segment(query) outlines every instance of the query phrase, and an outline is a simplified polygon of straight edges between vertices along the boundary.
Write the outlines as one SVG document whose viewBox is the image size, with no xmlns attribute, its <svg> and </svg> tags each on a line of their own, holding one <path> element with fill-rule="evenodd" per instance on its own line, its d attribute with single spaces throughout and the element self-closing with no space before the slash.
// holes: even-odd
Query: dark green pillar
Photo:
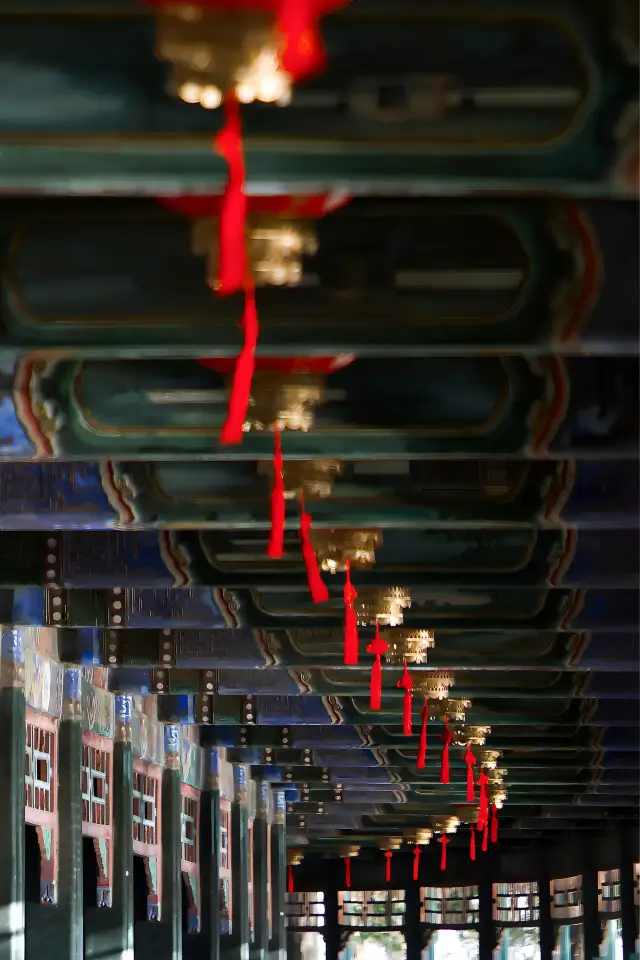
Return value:
<svg viewBox="0 0 640 960">
<path fill-rule="evenodd" d="M 182 820 L 180 747 L 180 727 L 176 725 L 165 725 L 165 767 L 162 780 L 162 880 L 161 927 L 165 931 L 163 937 L 166 960 L 182 960 L 182 940 L 183 912 L 181 860 L 181 842 Z"/>
<path fill-rule="evenodd" d="M 420 922 L 420 900 L 419 887 L 417 882 L 408 884 L 405 892 L 406 902 L 405 925 L 406 953 L 407 960 L 420 960 L 422 948 L 422 932 Z"/>
<path fill-rule="evenodd" d="M 256 784 L 256 815 L 253 827 L 253 885 L 254 907 L 254 940 L 250 947 L 250 960 L 266 960 L 269 948 L 269 861 L 270 803 L 270 784 L 259 780 Z"/>
<path fill-rule="evenodd" d="M 584 920 L 584 936 L 585 956 L 586 960 L 593 960 L 599 956 L 599 949 L 601 941 L 601 930 L 598 912 L 598 878 L 597 871 L 587 844 L 585 844 L 585 860 L 582 877 Z"/>
<path fill-rule="evenodd" d="M 223 960 L 249 960 L 250 923 L 248 895 L 249 879 L 249 812 L 248 803 L 249 767 L 243 764 L 234 764 L 234 800 L 231 809 L 232 902 L 232 920 L 231 933 L 221 939 L 220 951 Z"/>
<path fill-rule="evenodd" d="M 55 909 L 57 915 L 55 945 L 51 942 L 47 956 L 61 960 L 83 960 L 83 881 L 81 776 L 82 760 L 82 701 L 81 694 L 82 680 L 79 667 L 65 670 L 63 709 L 58 738 L 58 817 L 59 829 L 58 852 L 58 901 Z"/>
<path fill-rule="evenodd" d="M 551 906 L 550 873 L 544 852 L 540 852 L 538 878 L 539 900 L 540 960 L 552 960 L 555 943 L 554 925 L 551 915 Z"/>
<path fill-rule="evenodd" d="M 486 853 L 479 865 L 478 885 L 479 889 L 479 960 L 492 960 L 496 941 L 496 932 L 493 917 L 493 893 L 491 872 L 487 862 Z"/>
<path fill-rule="evenodd" d="M 284 790 L 275 789 L 272 796 L 273 812 L 271 831 L 271 897 L 272 931 L 269 947 L 271 960 L 286 960 L 286 928 L 285 903 L 287 876 L 286 825 L 286 803 Z"/>
<path fill-rule="evenodd" d="M 341 948 L 340 939 L 340 928 L 338 922 L 338 902 L 337 891 L 334 885 L 334 876 L 332 873 L 331 886 L 325 890 L 325 931 L 326 953 L 326 960 L 337 960 Z"/>
<path fill-rule="evenodd" d="M 199 850 L 201 917 L 201 932 L 195 936 L 187 936 L 184 943 L 184 960 L 220 960 L 220 914 L 219 897 L 220 835 L 220 801 L 221 795 L 220 766 L 224 751 L 219 748 L 210 748 L 206 756 L 205 784 L 200 803 Z"/>
<path fill-rule="evenodd" d="M 24 781 L 26 730 L 25 724 L 24 673 L 24 650 L 20 631 L 2 626 L 0 657 L 0 767 L 3 781 L 0 798 L 0 960 L 23 960 L 25 949 L 24 850 Z"/>
<path fill-rule="evenodd" d="M 623 957 L 630 957 L 635 953 L 638 934 L 637 925 L 637 910 L 634 899 L 635 889 L 635 861 L 638 856 L 638 842 L 633 830 L 621 825 L 618 832 L 621 888 L 621 910 L 623 949 Z"/>
</svg>

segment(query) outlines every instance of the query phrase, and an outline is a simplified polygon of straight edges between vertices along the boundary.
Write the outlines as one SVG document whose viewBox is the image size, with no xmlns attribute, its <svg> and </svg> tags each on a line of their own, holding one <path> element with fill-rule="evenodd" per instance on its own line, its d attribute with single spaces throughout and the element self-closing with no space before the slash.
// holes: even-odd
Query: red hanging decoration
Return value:
<svg viewBox="0 0 640 960">
<path fill-rule="evenodd" d="M 351 889 L 351 857 L 344 857 L 345 871 L 345 885 L 346 889 Z"/>
<path fill-rule="evenodd" d="M 440 867 L 441 871 L 445 871 L 447 864 L 447 855 L 446 848 L 451 839 L 444 833 L 439 839 L 439 841 L 442 845 L 442 849 Z"/>
<path fill-rule="evenodd" d="M 226 94 L 224 100 L 225 123 L 214 142 L 216 150 L 223 156 L 228 166 L 228 182 L 223 196 L 219 221 L 219 278 L 216 292 L 221 296 L 226 296 L 244 289 L 248 279 L 248 268 L 245 243 L 245 228 L 247 209 L 247 200 L 245 192 L 245 180 L 246 176 L 239 104 L 235 94 L 231 92 Z"/>
<path fill-rule="evenodd" d="M 441 756 L 440 782 L 443 784 L 450 784 L 450 774 L 449 751 L 450 746 L 453 741 L 453 736 L 450 731 L 448 717 L 444 717 L 444 729 L 441 734 L 440 737 L 444 744 Z"/>
<path fill-rule="evenodd" d="M 277 426 L 274 426 L 274 455 L 273 464 L 274 472 L 271 496 L 271 531 L 267 551 L 268 556 L 274 559 L 282 558 L 284 551 L 285 503 L 285 489 L 283 471 L 283 460 L 280 433 Z"/>
<path fill-rule="evenodd" d="M 476 860 L 476 830 L 474 824 L 470 824 L 470 846 L 469 850 L 471 862 Z"/>
<path fill-rule="evenodd" d="M 492 843 L 497 843 L 498 839 L 498 822 L 497 807 L 495 803 L 491 803 L 490 807 L 491 817 L 491 821 L 490 826 L 491 834 L 490 838 Z"/>
<path fill-rule="evenodd" d="M 466 797 L 467 803 L 474 803 L 475 799 L 475 789 L 473 767 L 476 763 L 476 759 L 471 750 L 471 744 L 467 743 L 466 751 L 464 755 L 464 761 L 467 766 L 467 793 Z"/>
<path fill-rule="evenodd" d="M 414 858 L 413 863 L 413 872 L 412 874 L 414 882 L 418 880 L 419 872 L 419 865 L 421 853 L 421 848 L 417 843 L 413 851 Z"/>
<path fill-rule="evenodd" d="M 288 870 L 288 878 L 287 893 L 293 893 L 295 888 L 294 887 L 294 880 L 293 869 L 292 865 L 289 865 Z"/>
<path fill-rule="evenodd" d="M 404 663 L 403 675 L 397 683 L 397 688 L 404 689 L 403 708 L 403 734 L 407 736 L 412 736 L 412 698 L 413 680 L 408 671 L 406 659 L 405 658 Z"/>
<path fill-rule="evenodd" d="M 420 733 L 417 759 L 416 764 L 417 769 L 423 769 L 426 764 L 427 740 L 427 726 L 429 710 L 429 705 L 428 698 L 425 697 L 423 706 L 420 712 L 421 722 L 422 720 Z"/>
<path fill-rule="evenodd" d="M 251 388 L 255 364 L 255 352 L 258 340 L 259 328 L 255 297 L 255 290 L 252 283 L 246 287 L 242 325 L 244 336 L 243 346 L 236 362 L 229 400 L 227 416 L 220 435 L 220 442 L 224 444 L 236 444 L 241 442 L 250 400 Z"/>
<path fill-rule="evenodd" d="M 480 793 L 477 829 L 483 830 L 488 820 L 488 803 L 487 786 L 490 780 L 482 767 L 477 783 L 480 789 Z"/>
<path fill-rule="evenodd" d="M 307 575 L 307 579 L 311 594 L 314 603 L 320 603 L 327 602 L 329 598 L 329 592 L 322 578 L 314 549 L 311 543 L 309 534 L 311 529 L 312 517 L 305 511 L 303 497 L 300 497 L 300 523 L 299 532 L 302 548 L 302 553 Z"/>
<path fill-rule="evenodd" d="M 359 643 L 356 612 L 355 614 L 354 603 L 357 598 L 357 594 L 351 582 L 351 572 L 348 558 L 345 563 L 346 571 L 346 579 L 344 589 L 345 619 L 344 638 L 344 661 L 345 665 L 357 665 L 359 654 Z"/>
<path fill-rule="evenodd" d="M 389 646 L 380 635 L 378 622 L 376 619 L 376 626 L 374 640 L 366 647 L 367 653 L 374 655 L 374 662 L 372 667 L 370 683 L 370 708 L 373 710 L 380 710 L 381 706 L 382 682 L 382 669 L 381 658 L 386 652 Z"/>
<path fill-rule="evenodd" d="M 390 884 L 391 880 L 391 860 L 393 855 L 391 850 L 386 850 L 384 854 L 386 860 L 385 867 L 385 882 Z"/>
<path fill-rule="evenodd" d="M 483 830 L 482 848 L 482 852 L 486 852 L 488 848 L 489 828 L 488 821 L 486 821 Z"/>
</svg>

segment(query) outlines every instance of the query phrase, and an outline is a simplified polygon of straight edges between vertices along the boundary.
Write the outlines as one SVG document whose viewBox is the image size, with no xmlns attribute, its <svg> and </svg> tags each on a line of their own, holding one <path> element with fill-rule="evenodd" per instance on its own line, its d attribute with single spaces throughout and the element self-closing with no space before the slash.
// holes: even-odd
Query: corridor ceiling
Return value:
<svg viewBox="0 0 640 960">
<path fill-rule="evenodd" d="M 500 837 L 540 840 L 636 817 L 639 786 L 639 624 L 637 4 L 576 0 L 355 0 L 323 18 L 328 69 L 294 86 L 289 106 L 242 105 L 259 336 L 247 431 L 238 445 L 219 442 L 241 342 L 242 294 L 219 298 L 206 282 L 221 261 L 215 233 L 228 169 L 214 142 L 224 111 L 184 102 L 153 5 L 127 0 L 0 0 L 0 218 L 3 256 L 0 371 L 0 621 L 56 628 L 62 658 L 111 667 L 111 689 L 157 694 L 159 718 L 201 724 L 202 743 L 224 745 L 262 777 L 287 784 L 289 842 L 326 852 L 414 837 L 441 817 L 475 818 L 466 798 L 465 745 L 476 735 L 475 759 L 492 760 L 490 799 L 504 796 Z M 268 557 L 275 420 L 281 428 L 286 520 L 283 557 Z M 311 538 L 330 600 L 313 603 L 299 537 L 300 493 L 312 521 Z M 345 557 L 351 557 L 359 630 L 359 663 L 345 666 Z M 273 223 L 290 227 L 304 254 L 274 265 L 258 258 Z M 375 615 L 390 649 L 382 663 L 382 708 L 370 709 Z M 421 640 L 425 656 L 407 665 L 413 681 L 412 736 L 403 734 L 403 657 Z M 450 784 L 439 782 L 445 714 L 453 730 Z M 424 691 L 430 694 L 425 767 L 417 768 Z"/>
</svg>

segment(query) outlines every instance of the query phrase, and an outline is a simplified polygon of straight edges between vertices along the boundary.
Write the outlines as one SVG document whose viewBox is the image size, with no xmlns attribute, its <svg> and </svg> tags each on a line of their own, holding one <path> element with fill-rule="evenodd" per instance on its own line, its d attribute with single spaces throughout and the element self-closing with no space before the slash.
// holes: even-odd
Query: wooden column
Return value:
<svg viewBox="0 0 640 960">
<path fill-rule="evenodd" d="M 635 861 L 639 858 L 637 834 L 632 828 L 621 825 L 618 830 L 621 891 L 621 909 L 623 952 L 623 957 L 631 957 L 636 949 L 636 940 L 638 936 L 636 907 L 634 899 L 635 887 Z"/>
<path fill-rule="evenodd" d="M 0 768 L 3 774 L 0 792 L 0 960 L 23 960 L 25 951 L 24 843 L 24 780 L 26 728 L 25 724 L 24 673 L 24 651 L 20 632 L 10 627 L 1 626 L 0 653 Z"/>
<path fill-rule="evenodd" d="M 248 792 L 249 768 L 243 764 L 233 764 L 234 780 L 234 800 L 231 810 L 232 894 L 232 919 L 231 934 L 222 937 L 220 948 L 221 957 L 225 960 L 248 960 L 250 939 L 248 889 L 249 885 L 249 825 Z"/>
<path fill-rule="evenodd" d="M 284 790 L 275 789 L 272 796 L 273 808 L 273 820 L 271 830 L 271 892 L 272 934 L 269 946 L 270 955 L 273 960 L 286 960 L 286 931 L 285 902 L 287 878 L 286 839 L 286 803 Z"/>
<path fill-rule="evenodd" d="M 492 879 L 490 865 L 493 861 L 486 854 L 478 865 L 479 909 L 479 960 L 492 960 L 496 937 L 493 916 L 493 898 Z"/>
<path fill-rule="evenodd" d="M 178 725 L 169 724 L 165 726 L 165 767 L 162 780 L 162 885 L 161 922 L 158 926 L 164 931 L 163 946 L 167 960 L 182 960 L 183 909 L 181 859 L 181 828 L 182 800 L 181 796 L 180 729 Z"/>
<path fill-rule="evenodd" d="M 220 907 L 219 878 L 220 852 L 220 762 L 224 751 L 219 748 L 210 748 L 206 755 L 205 783 L 200 802 L 199 848 L 201 913 L 201 929 L 197 936 L 187 937 L 184 942 L 184 960 L 220 960 Z"/>
<path fill-rule="evenodd" d="M 541 852 L 539 863 L 538 880 L 540 918 L 539 922 L 540 936 L 540 960 L 551 960 L 555 944 L 554 927 L 551 914 L 550 872 L 548 866 L 548 858 Z"/>
<path fill-rule="evenodd" d="M 82 679 L 79 667 L 65 670 L 63 708 L 58 741 L 58 820 L 59 824 L 58 861 L 58 901 L 54 909 L 57 915 L 55 927 L 55 943 L 49 942 L 48 956 L 62 960 L 83 960 L 83 874 L 81 774 L 82 762 Z"/>
<path fill-rule="evenodd" d="M 420 960 L 422 947 L 422 933 L 420 923 L 420 904 L 419 885 L 416 881 L 407 884 L 405 894 L 406 899 L 405 928 L 405 933 L 407 953 L 406 954 L 407 960 Z"/>
<path fill-rule="evenodd" d="M 330 888 L 325 889 L 325 920 L 326 960 L 337 960 L 340 949 L 340 928 L 338 922 L 338 902 L 337 893 L 334 876 L 332 875 Z"/>
<path fill-rule="evenodd" d="M 250 960 L 266 960 L 269 948 L 269 846 L 270 816 L 270 788 L 268 782 L 258 781 L 256 785 L 256 815 L 253 828 L 253 854 L 254 940 L 250 947 Z"/>
<path fill-rule="evenodd" d="M 585 856 L 583 868 L 582 881 L 584 917 L 584 934 L 585 960 L 593 960 L 599 956 L 599 949 L 601 941 L 601 931 L 598 913 L 598 881 L 597 870 L 587 844 L 585 844 Z"/>
</svg>

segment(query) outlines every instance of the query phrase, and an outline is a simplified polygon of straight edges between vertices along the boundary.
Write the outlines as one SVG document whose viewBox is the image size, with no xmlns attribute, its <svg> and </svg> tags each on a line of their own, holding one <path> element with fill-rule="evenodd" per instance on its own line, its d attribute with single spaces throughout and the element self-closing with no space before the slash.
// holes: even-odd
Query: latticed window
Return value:
<svg viewBox="0 0 640 960">
<path fill-rule="evenodd" d="M 569 920 L 581 917 L 583 913 L 582 884 L 582 875 L 577 875 L 571 877 L 555 879 L 550 882 L 551 901 L 551 915 L 554 919 Z"/>
<path fill-rule="evenodd" d="M 537 882 L 528 881 L 516 883 L 501 883 L 493 884 L 493 919 L 499 923 L 527 924 L 539 920 L 539 894 Z"/>
<path fill-rule="evenodd" d="M 621 893 L 620 870 L 618 869 L 607 871 L 598 871 L 598 886 L 599 890 L 598 899 L 598 913 L 609 915 L 619 914 L 621 911 Z"/>
<path fill-rule="evenodd" d="M 133 840 L 148 845 L 155 845 L 157 841 L 157 816 L 159 783 L 158 778 L 134 771 L 133 794 Z"/>
<path fill-rule="evenodd" d="M 286 926 L 292 929 L 305 928 L 317 928 L 324 927 L 325 921 L 325 911 L 324 892 L 319 891 L 315 892 L 301 892 L 287 893 L 285 904 Z"/>
<path fill-rule="evenodd" d="M 182 801 L 181 824 L 181 841 L 182 851 L 181 856 L 183 861 L 196 864 L 197 860 L 197 850 L 196 846 L 197 834 L 198 800 L 182 795 Z"/>
<path fill-rule="evenodd" d="M 466 926 L 478 924 L 479 918 L 479 891 L 477 886 L 466 886 L 462 887 L 421 887 L 421 903 L 420 916 L 421 922 L 433 926 Z"/>
<path fill-rule="evenodd" d="M 82 819 L 84 823 L 107 826 L 110 822 L 109 798 L 108 794 L 109 788 L 110 758 L 108 752 L 97 747 L 83 743 L 83 749 L 81 779 L 82 805 Z"/>
<path fill-rule="evenodd" d="M 226 800 L 221 800 L 220 809 L 220 855 L 219 878 L 219 898 L 220 926 L 221 932 L 227 934 L 231 932 L 231 820 L 230 803 Z"/>
<path fill-rule="evenodd" d="M 339 924 L 346 927 L 398 927 L 403 926 L 406 907 L 404 890 L 350 891 L 338 891 L 338 906 Z"/>
<path fill-rule="evenodd" d="M 54 812 L 54 798 L 52 788 L 52 771 L 54 736 L 53 732 L 28 723 L 26 727 L 25 774 L 25 803 L 26 807 L 45 812 Z"/>
</svg>

